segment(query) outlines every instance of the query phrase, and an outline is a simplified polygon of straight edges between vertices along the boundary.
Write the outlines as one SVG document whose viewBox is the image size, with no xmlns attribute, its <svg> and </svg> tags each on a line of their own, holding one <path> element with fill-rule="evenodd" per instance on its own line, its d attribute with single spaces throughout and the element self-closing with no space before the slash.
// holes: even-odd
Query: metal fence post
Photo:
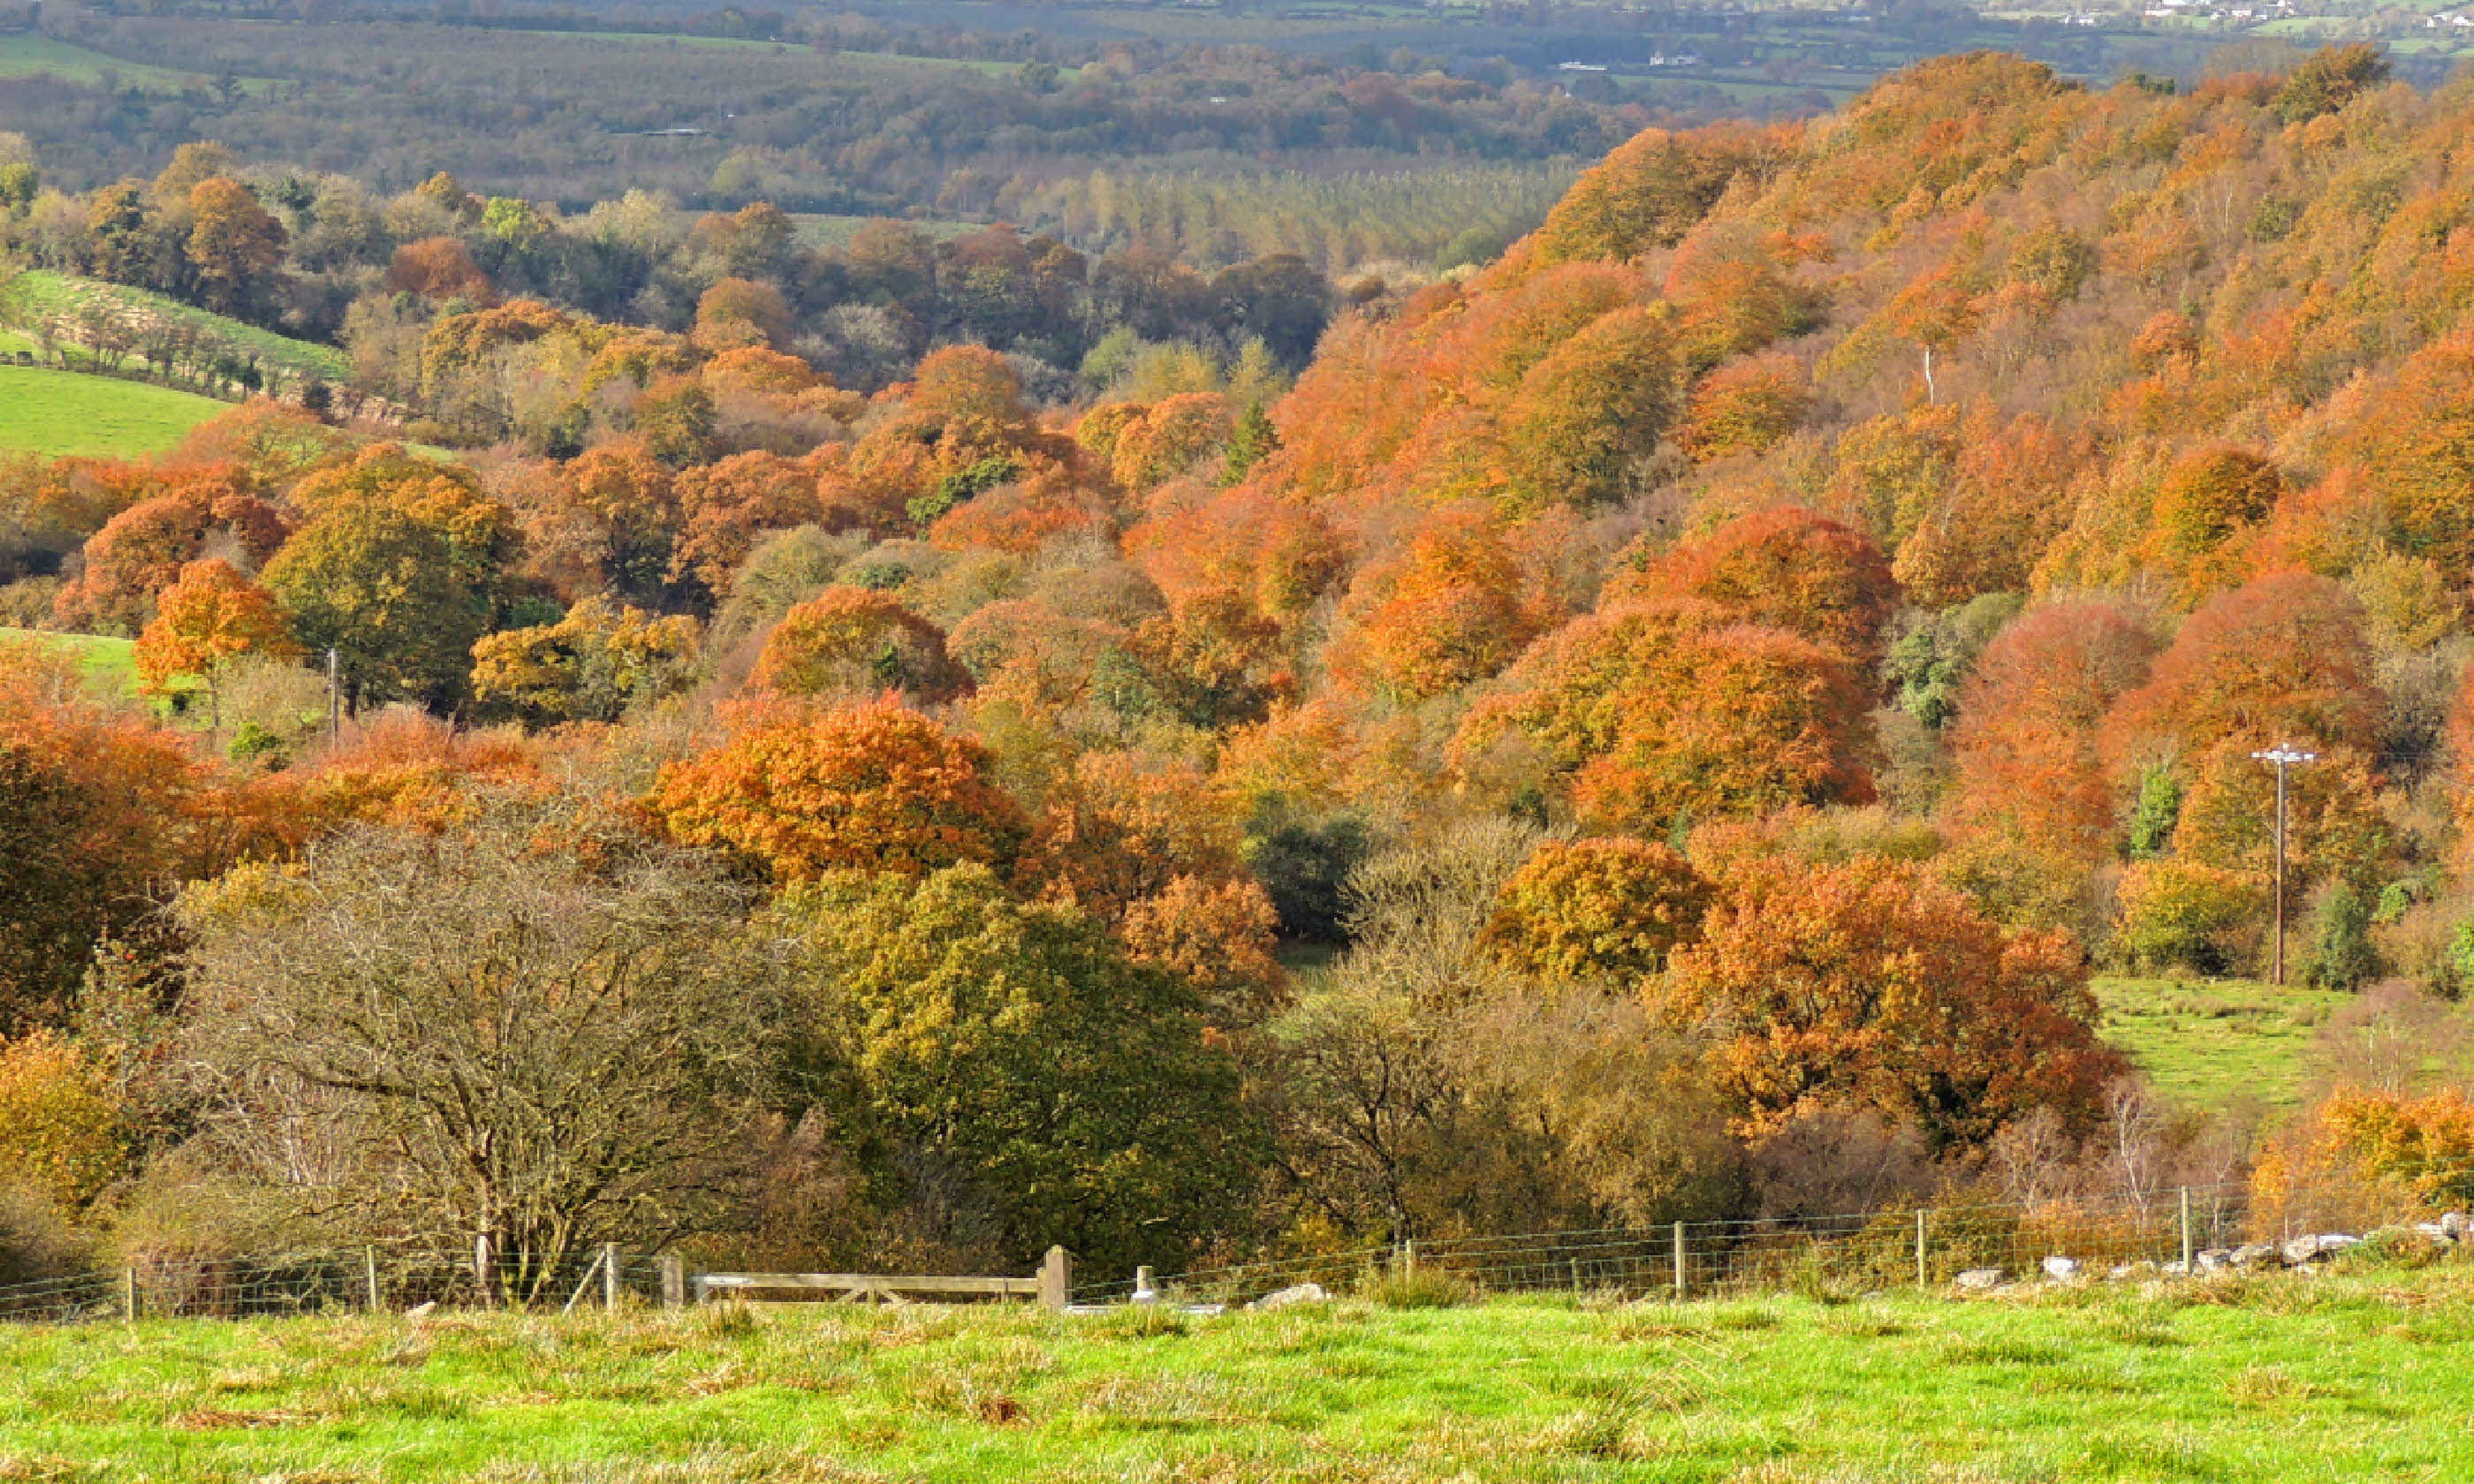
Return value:
<svg viewBox="0 0 2474 1484">
<path fill-rule="evenodd" d="M 663 1307 L 673 1309 L 683 1307 L 685 1303 L 685 1282 L 683 1259 L 678 1254 L 666 1254 L 661 1258 L 661 1280 Z"/>
<path fill-rule="evenodd" d="M 605 1243 L 602 1250 L 603 1299 L 605 1310 L 616 1311 L 619 1292 L 618 1272 L 619 1251 L 617 1243 Z"/>
<path fill-rule="evenodd" d="M 2180 1188 L 2179 1216 L 2183 1274 L 2187 1277 L 2192 1273 L 2195 1261 L 2194 1234 L 2191 1222 L 2190 1188 L 2186 1185 Z"/>
<path fill-rule="evenodd" d="M 374 1314 L 381 1311 L 382 1302 L 374 1244 L 364 1248 L 366 1295 L 368 1311 Z"/>
<path fill-rule="evenodd" d="M 1674 1298 L 1680 1302 L 1686 1297 L 1687 1289 L 1686 1224 L 1680 1220 L 1674 1224 Z"/>
<path fill-rule="evenodd" d="M 1926 1209 L 1918 1209 L 1915 1212 L 1915 1252 L 1917 1283 L 1919 1287 L 1928 1286 L 1929 1281 L 1928 1274 L 1928 1212 Z"/>
</svg>

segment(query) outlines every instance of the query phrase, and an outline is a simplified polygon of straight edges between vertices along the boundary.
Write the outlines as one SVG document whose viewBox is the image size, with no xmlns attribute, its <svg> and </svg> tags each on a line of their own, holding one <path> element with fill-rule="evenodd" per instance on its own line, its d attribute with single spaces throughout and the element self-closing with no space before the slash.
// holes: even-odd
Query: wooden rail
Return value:
<svg viewBox="0 0 2474 1484">
<path fill-rule="evenodd" d="M 759 1302 L 787 1302 L 750 1299 L 757 1292 L 790 1290 L 837 1295 L 833 1302 L 903 1304 L 917 1299 L 992 1298 L 997 1299 L 1034 1299 L 1051 1308 L 1064 1308 L 1071 1288 L 1071 1263 L 1061 1248 L 1051 1248 L 1040 1273 L 1030 1277 L 892 1276 L 858 1274 L 698 1273 L 687 1279 L 694 1303 L 703 1304 L 721 1294 Z"/>
</svg>

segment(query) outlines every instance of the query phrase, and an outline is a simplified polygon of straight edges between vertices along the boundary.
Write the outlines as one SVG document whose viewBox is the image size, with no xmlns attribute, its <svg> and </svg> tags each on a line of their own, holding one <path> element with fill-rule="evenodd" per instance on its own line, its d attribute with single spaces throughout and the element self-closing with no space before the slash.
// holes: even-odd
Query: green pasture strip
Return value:
<svg viewBox="0 0 2474 1484">
<path fill-rule="evenodd" d="M 2474 1476 L 2474 1265 L 2456 1259 L 2423 1270 L 2379 1268 L 2169 1286 L 2024 1287 L 2015 1298 L 1900 1294 L 1832 1304 L 1794 1298 L 1676 1304 L 1553 1296 L 1395 1312 L 1356 1302 L 1204 1319 L 1145 1309 L 1069 1317 L 1035 1308 L 795 1306 L 528 1316 L 457 1314 L 0 1328 L 0 1476 L 115 1481 L 576 1479 L 796 1480 L 1668 1480 L 1777 1484 L 2126 1480 L 2447 1479 Z"/>
</svg>

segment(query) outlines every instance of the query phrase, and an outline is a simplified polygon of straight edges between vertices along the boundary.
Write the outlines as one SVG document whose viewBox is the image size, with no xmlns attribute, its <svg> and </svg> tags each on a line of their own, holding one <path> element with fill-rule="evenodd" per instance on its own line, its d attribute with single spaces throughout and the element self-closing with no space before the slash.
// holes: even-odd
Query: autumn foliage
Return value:
<svg viewBox="0 0 2474 1484">
<path fill-rule="evenodd" d="M 986 749 L 887 699 L 813 715 L 759 716 L 741 733 L 692 759 L 665 767 L 645 804 L 680 843 L 728 849 L 783 881 L 801 881 L 834 870 L 852 869 L 915 875 L 959 862 L 997 863 L 1011 859 L 1023 836 L 1019 811 L 991 779 Z"/>
</svg>

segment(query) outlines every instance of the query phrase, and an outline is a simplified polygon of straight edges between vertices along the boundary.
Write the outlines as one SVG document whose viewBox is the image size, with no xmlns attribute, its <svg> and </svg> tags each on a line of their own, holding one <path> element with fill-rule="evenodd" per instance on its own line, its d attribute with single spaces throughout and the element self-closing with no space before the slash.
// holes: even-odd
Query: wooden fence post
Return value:
<svg viewBox="0 0 2474 1484">
<path fill-rule="evenodd" d="M 1686 1234 L 1686 1223 L 1680 1220 L 1674 1225 L 1674 1295 L 1677 1301 L 1683 1301 L 1686 1297 L 1687 1285 Z"/>
<path fill-rule="evenodd" d="M 619 1251 L 617 1243 L 605 1243 L 602 1250 L 603 1299 L 605 1310 L 614 1311 L 618 1305 L 619 1290 L 618 1272 Z"/>
<path fill-rule="evenodd" d="M 2195 1262 L 2195 1246 L 2191 1219 L 2190 1197 L 2189 1187 L 2185 1185 L 2180 1188 L 2179 1210 L 2182 1260 L 2182 1269 L 2184 1276 L 2192 1276 Z"/>
<path fill-rule="evenodd" d="M 124 1269 L 123 1299 L 124 1317 L 127 1322 L 133 1323 L 137 1316 L 137 1298 L 136 1268 L 133 1265 Z"/>
<path fill-rule="evenodd" d="M 374 1245 L 369 1245 L 364 1248 L 366 1295 L 368 1311 L 374 1314 L 381 1310 L 382 1303 Z"/>
<path fill-rule="evenodd" d="M 495 1294 L 495 1275 L 492 1260 L 492 1246 L 489 1235 L 485 1233 L 476 1234 L 474 1239 L 473 1259 L 475 1276 L 479 1285 L 482 1306 L 487 1307 L 492 1305 Z"/>
<path fill-rule="evenodd" d="M 1065 1310 L 1070 1301 L 1071 1281 L 1071 1258 L 1060 1244 L 1048 1249 L 1039 1276 L 1039 1301 L 1045 1306 L 1057 1311 Z"/>
<path fill-rule="evenodd" d="M 685 1284 L 683 1259 L 677 1254 L 667 1254 L 661 1257 L 661 1277 L 662 1302 L 665 1308 L 676 1309 L 685 1305 Z"/>
<path fill-rule="evenodd" d="M 1915 1251 L 1917 1285 L 1921 1287 L 1928 1286 L 1928 1214 L 1926 1209 L 1918 1209 L 1915 1213 Z"/>
</svg>

